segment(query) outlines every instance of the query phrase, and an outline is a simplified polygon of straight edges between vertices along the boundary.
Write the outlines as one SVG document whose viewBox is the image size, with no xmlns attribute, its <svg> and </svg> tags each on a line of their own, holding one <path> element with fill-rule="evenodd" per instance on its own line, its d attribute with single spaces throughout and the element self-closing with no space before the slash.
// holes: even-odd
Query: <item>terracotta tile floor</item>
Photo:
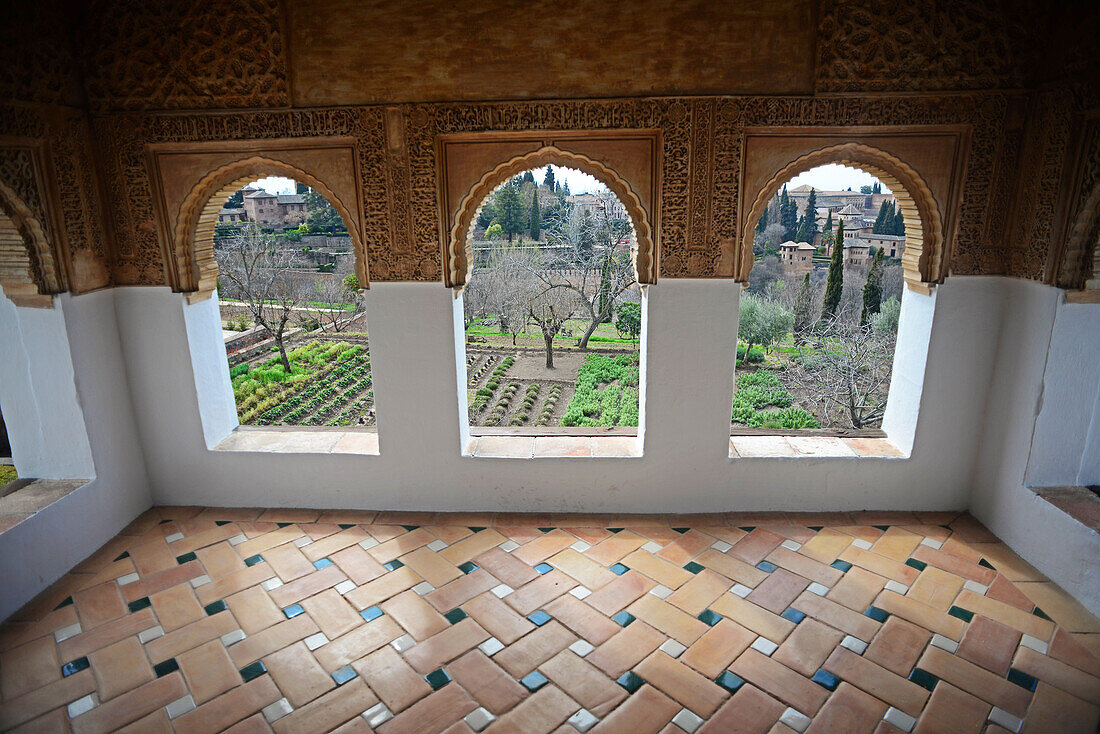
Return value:
<svg viewBox="0 0 1100 734">
<path fill-rule="evenodd" d="M 688 516 L 483 515 L 164 508 L 149 511 L 0 628 L 0 731 L 379 732 L 706 732 L 1095 732 L 1100 714 L 1100 622 L 969 517 L 946 513 L 723 514 Z"/>
</svg>

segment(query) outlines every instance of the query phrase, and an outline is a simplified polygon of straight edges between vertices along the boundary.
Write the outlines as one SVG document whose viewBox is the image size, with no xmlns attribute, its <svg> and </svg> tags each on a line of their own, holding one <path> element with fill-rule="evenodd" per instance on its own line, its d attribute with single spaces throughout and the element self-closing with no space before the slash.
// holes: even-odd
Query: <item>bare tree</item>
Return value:
<svg viewBox="0 0 1100 734">
<path fill-rule="evenodd" d="M 243 300 L 255 323 L 265 328 L 274 340 L 285 370 L 290 373 L 291 368 L 284 344 L 285 335 L 289 322 L 303 302 L 303 290 L 300 279 L 295 277 L 292 271 L 296 266 L 293 249 L 281 247 L 273 236 L 263 234 L 255 227 L 246 227 L 223 243 L 215 252 L 221 278 L 225 279 L 230 295 Z"/>
<path fill-rule="evenodd" d="M 803 362 L 804 382 L 812 399 L 822 406 L 823 416 L 827 422 L 833 422 L 836 411 L 847 417 L 852 427 L 858 429 L 878 424 L 884 415 L 891 375 L 895 340 L 895 334 L 889 330 L 876 330 L 872 325 L 860 326 L 858 320 L 835 318 L 828 322 L 817 325 L 807 335 L 807 344 L 813 351 Z"/>
<path fill-rule="evenodd" d="M 334 277 L 316 279 L 313 284 L 313 291 L 310 295 L 312 302 L 306 314 L 318 324 L 322 331 L 340 332 L 344 330 L 364 308 L 362 298 L 358 292 L 348 289 L 342 280 Z"/>
<path fill-rule="evenodd" d="M 546 367 L 553 370 L 553 340 L 567 321 L 576 315 L 579 301 L 575 293 L 569 289 L 558 286 L 547 286 L 534 292 L 528 302 L 528 317 L 540 328 L 544 339 L 546 355 Z"/>
</svg>

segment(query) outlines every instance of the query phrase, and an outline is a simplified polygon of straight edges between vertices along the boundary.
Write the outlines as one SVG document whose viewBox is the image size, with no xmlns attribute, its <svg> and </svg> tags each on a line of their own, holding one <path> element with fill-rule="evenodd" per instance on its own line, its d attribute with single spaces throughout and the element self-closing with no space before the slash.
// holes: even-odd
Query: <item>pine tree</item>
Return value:
<svg viewBox="0 0 1100 734">
<path fill-rule="evenodd" d="M 545 170 L 545 174 L 543 184 L 544 186 L 548 187 L 551 192 L 555 192 L 555 176 L 551 165 L 548 164 Z"/>
<path fill-rule="evenodd" d="M 843 283 L 844 224 L 842 219 L 837 227 L 835 244 L 828 269 L 825 295 L 821 317 L 821 321 L 828 321 L 835 318 L 842 297 Z"/>
<path fill-rule="evenodd" d="M 813 294 L 810 278 L 810 273 L 806 272 L 803 281 L 798 290 L 796 298 L 794 331 L 796 335 L 800 335 L 806 332 L 812 324 Z"/>
<path fill-rule="evenodd" d="M 898 235 L 904 236 L 905 230 L 904 219 L 900 207 L 899 207 L 894 210 L 891 226 L 891 234 Z"/>
<path fill-rule="evenodd" d="M 538 191 L 536 187 L 533 193 L 529 219 L 530 228 L 529 232 L 532 239 L 537 242 L 541 236 L 541 215 L 538 198 Z"/>
<path fill-rule="evenodd" d="M 882 286 L 883 270 L 884 248 L 879 247 L 876 252 L 863 291 L 863 305 L 860 322 L 861 326 L 865 325 L 879 312 L 882 298 Z"/>
<path fill-rule="evenodd" d="M 568 180 L 566 180 L 562 185 L 560 190 L 563 196 L 567 197 L 571 195 L 569 187 Z"/>
<path fill-rule="evenodd" d="M 523 209 L 516 188 L 511 181 L 502 187 L 495 201 L 499 222 L 510 244 L 513 240 L 514 235 L 521 233 L 524 227 Z"/>
</svg>

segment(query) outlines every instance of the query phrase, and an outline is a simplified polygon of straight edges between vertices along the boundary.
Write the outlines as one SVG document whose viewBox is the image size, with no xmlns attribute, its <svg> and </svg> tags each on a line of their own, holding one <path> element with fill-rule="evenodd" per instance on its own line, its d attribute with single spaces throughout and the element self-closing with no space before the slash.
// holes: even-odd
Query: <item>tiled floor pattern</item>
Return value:
<svg viewBox="0 0 1100 734">
<path fill-rule="evenodd" d="M 1100 714 L 1100 623 L 969 517 L 943 513 L 725 514 L 698 516 L 534 516 L 154 508 L 0 628 L 0 731 L 354 732 L 681 732 L 1095 732 Z"/>
</svg>

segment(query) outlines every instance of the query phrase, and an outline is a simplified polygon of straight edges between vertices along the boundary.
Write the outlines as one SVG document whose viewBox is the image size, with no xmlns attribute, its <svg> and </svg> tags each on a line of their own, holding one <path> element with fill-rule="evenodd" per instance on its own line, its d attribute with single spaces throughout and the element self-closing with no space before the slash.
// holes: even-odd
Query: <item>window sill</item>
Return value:
<svg viewBox="0 0 1100 734">
<path fill-rule="evenodd" d="M 16 480 L 11 484 L 19 484 L 18 488 L 0 498 L 0 533 L 7 531 L 50 505 L 90 482 L 90 479 L 54 480 L 36 479 Z"/>
<path fill-rule="evenodd" d="M 1032 491 L 1038 496 L 1074 519 L 1096 532 L 1100 532 L 1100 497 L 1093 491 L 1086 487 L 1046 487 L 1038 488 L 1032 487 Z"/>
<path fill-rule="evenodd" d="M 907 458 L 895 445 L 886 438 L 762 435 L 731 436 L 729 455 L 731 459 L 742 458 L 875 458 L 898 459 Z"/>
<path fill-rule="evenodd" d="M 214 451 L 304 454 L 340 454 L 379 455 L 378 433 L 373 431 L 330 430 L 290 427 L 268 427 L 238 426 L 230 435 L 215 447 Z"/>
<path fill-rule="evenodd" d="M 643 455 L 641 439 L 636 436 L 565 436 L 561 435 L 539 436 L 493 436 L 486 435 L 471 438 L 462 456 L 469 458 L 499 458 L 522 459 L 561 458 L 639 458 Z"/>
</svg>

